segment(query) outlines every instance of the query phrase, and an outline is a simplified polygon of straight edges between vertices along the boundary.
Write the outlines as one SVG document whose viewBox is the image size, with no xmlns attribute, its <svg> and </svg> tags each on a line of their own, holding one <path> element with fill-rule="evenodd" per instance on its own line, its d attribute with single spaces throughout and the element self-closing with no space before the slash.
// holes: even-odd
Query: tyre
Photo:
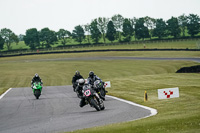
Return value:
<svg viewBox="0 0 200 133">
<path fill-rule="evenodd" d="M 101 88 L 100 93 L 101 97 L 100 95 L 101 99 L 103 99 L 105 102 L 105 91 L 102 89 Z"/>
<path fill-rule="evenodd" d="M 105 92 L 102 88 L 100 91 L 101 95 L 105 97 Z"/>
<path fill-rule="evenodd" d="M 103 101 L 103 100 L 100 99 L 100 101 L 99 105 L 101 109 L 102 110 L 106 109 L 105 108 Z"/>
<path fill-rule="evenodd" d="M 101 110 L 104 110 L 105 109 L 104 105 L 102 108 L 101 106 Z"/>
<path fill-rule="evenodd" d="M 92 98 L 90 101 L 90 104 L 98 111 L 100 111 L 101 110 L 96 101 Z"/>
<path fill-rule="evenodd" d="M 40 94 L 41 94 L 40 90 L 35 90 L 35 95 L 36 99 L 39 99 Z"/>
</svg>

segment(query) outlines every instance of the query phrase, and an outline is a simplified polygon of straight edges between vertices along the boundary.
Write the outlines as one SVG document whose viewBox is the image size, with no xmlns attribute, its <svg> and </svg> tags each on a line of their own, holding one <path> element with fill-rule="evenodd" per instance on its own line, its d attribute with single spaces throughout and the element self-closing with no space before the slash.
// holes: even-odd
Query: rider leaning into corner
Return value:
<svg viewBox="0 0 200 133">
<path fill-rule="evenodd" d="M 97 80 L 103 81 L 96 75 L 95 76 L 93 71 L 90 71 L 89 74 L 89 76 L 87 80 L 87 84 L 95 85 L 94 84 L 94 82 Z"/>
<path fill-rule="evenodd" d="M 83 77 L 78 70 L 77 72 L 76 70 L 75 74 L 72 79 L 72 83 L 74 90 L 74 92 L 76 88 L 78 83 L 76 81 L 80 79 L 83 79 Z"/>
<path fill-rule="evenodd" d="M 82 76 L 81 76 L 79 71 L 76 71 L 76 72 L 72 80 L 73 87 L 75 87 L 75 91 L 78 91 L 80 88 L 82 91 L 83 87 L 87 87 L 85 86 L 89 87 L 94 88 L 97 92 L 98 94 L 98 90 L 95 89 L 94 86 L 94 82 L 97 80 L 103 81 L 96 75 L 95 76 L 93 71 L 91 71 L 89 72 L 89 76 L 86 83 L 85 82 Z M 83 97 L 81 97 L 81 100 L 79 106 L 82 107 L 86 105 L 85 98 Z M 80 82 L 77 87 L 76 87 L 73 85 L 77 83 L 76 82 L 79 78 L 79 82 Z M 104 97 L 100 95 L 100 98 L 105 99 Z"/>
<path fill-rule="evenodd" d="M 81 96 L 83 96 L 82 92 L 84 84 L 85 84 L 85 80 L 82 78 L 78 80 L 78 84 L 75 90 L 75 91 L 79 93 L 79 96 L 83 97 Z"/>
<path fill-rule="evenodd" d="M 86 83 L 84 82 L 83 86 L 86 87 L 86 86 L 89 87 L 93 88 L 94 82 L 97 80 L 101 80 L 98 76 L 94 75 L 94 73 L 95 72 L 91 71 L 89 72 L 89 76 Z M 86 105 L 85 98 L 83 97 L 81 97 L 81 100 L 79 106 L 82 107 Z"/>
<path fill-rule="evenodd" d="M 93 71 L 90 71 L 89 74 L 89 76 L 87 80 L 87 84 L 89 84 L 93 87 L 92 88 L 96 89 L 95 90 L 99 95 L 101 99 L 105 100 L 105 97 L 101 95 L 98 89 L 94 88 L 94 83 L 96 80 L 100 80 L 102 83 L 102 80 L 96 75 L 95 75 Z M 108 91 L 105 90 L 106 94 Z M 104 82 L 103 81 L 103 83 L 104 83 Z"/>
<path fill-rule="evenodd" d="M 79 106 L 82 107 L 86 105 L 87 104 L 85 100 L 85 97 L 81 97 L 81 100 Z M 90 87 L 91 87 L 91 85 L 86 83 L 86 84 L 83 85 L 83 87 L 87 87 L 85 86 Z"/>
<path fill-rule="evenodd" d="M 42 80 L 38 74 L 36 73 L 32 79 L 31 83 L 31 87 L 33 90 L 32 86 L 33 88 L 33 83 L 36 82 L 41 82 L 41 86 L 43 84 Z"/>
</svg>

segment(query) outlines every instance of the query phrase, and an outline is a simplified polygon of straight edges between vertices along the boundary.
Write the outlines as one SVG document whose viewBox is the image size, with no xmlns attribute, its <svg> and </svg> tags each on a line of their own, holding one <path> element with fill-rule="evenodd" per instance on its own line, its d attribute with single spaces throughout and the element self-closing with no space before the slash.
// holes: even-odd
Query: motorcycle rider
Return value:
<svg viewBox="0 0 200 133">
<path fill-rule="evenodd" d="M 99 90 L 94 87 L 94 82 L 97 80 L 99 80 L 104 83 L 97 75 L 95 75 L 93 71 L 90 71 L 89 74 L 89 76 L 87 80 L 89 85 L 90 83 L 92 85 L 92 89 L 93 87 L 98 94 L 99 94 L 100 98 L 103 98 L 101 99 L 105 100 L 105 97 L 100 94 Z M 109 91 L 105 90 L 106 93 Z M 105 88 L 104 87 L 104 89 L 105 89 Z"/>
<path fill-rule="evenodd" d="M 96 74 L 95 76 L 93 71 L 90 71 L 89 74 L 89 76 L 87 80 L 88 84 L 91 84 L 93 86 L 95 81 L 98 80 L 102 81 Z"/>
<path fill-rule="evenodd" d="M 78 98 L 82 98 L 83 94 L 82 92 L 84 84 L 85 84 L 85 80 L 82 78 L 78 80 L 78 84 L 75 90 L 78 94 L 80 97 Z"/>
<path fill-rule="evenodd" d="M 86 102 L 86 100 L 84 96 L 81 98 L 81 100 L 79 106 L 82 107 L 88 104 L 88 102 Z M 89 84 L 85 83 L 83 87 L 83 90 L 91 89 L 92 88 L 91 84 Z M 97 101 L 101 103 L 101 101 L 99 98 L 96 100 L 99 100 Z"/>
<path fill-rule="evenodd" d="M 37 73 L 36 73 L 32 79 L 31 84 L 31 89 L 33 87 L 33 83 L 36 82 L 41 82 L 41 86 L 43 84 L 42 80 Z"/>
<path fill-rule="evenodd" d="M 82 74 L 81 76 L 79 71 L 76 71 L 75 74 L 72 79 L 72 83 L 74 91 L 75 91 L 76 88 L 78 83 L 77 84 L 77 80 L 81 79 L 82 78 L 83 78 Z"/>
</svg>

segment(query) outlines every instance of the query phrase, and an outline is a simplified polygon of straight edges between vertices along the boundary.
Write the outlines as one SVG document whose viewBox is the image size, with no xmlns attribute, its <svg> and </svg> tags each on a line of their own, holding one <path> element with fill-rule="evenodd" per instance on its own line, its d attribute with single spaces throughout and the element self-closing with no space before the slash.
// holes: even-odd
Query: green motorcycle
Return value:
<svg viewBox="0 0 200 133">
<path fill-rule="evenodd" d="M 36 99 L 39 99 L 39 95 L 40 96 L 42 91 L 42 87 L 41 82 L 34 82 L 33 85 L 33 94 L 35 95 Z"/>
</svg>

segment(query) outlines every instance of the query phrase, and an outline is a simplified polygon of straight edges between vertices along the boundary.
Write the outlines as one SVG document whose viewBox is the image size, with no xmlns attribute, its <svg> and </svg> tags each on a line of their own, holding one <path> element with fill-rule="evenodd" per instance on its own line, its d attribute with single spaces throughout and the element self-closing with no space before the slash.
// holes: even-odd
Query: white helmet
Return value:
<svg viewBox="0 0 200 133">
<path fill-rule="evenodd" d="M 36 72 L 35 77 L 39 77 L 39 76 Z"/>
<path fill-rule="evenodd" d="M 81 79 L 78 80 L 79 86 L 83 87 L 82 86 L 84 85 L 85 81 L 85 80 L 81 78 Z"/>
</svg>

